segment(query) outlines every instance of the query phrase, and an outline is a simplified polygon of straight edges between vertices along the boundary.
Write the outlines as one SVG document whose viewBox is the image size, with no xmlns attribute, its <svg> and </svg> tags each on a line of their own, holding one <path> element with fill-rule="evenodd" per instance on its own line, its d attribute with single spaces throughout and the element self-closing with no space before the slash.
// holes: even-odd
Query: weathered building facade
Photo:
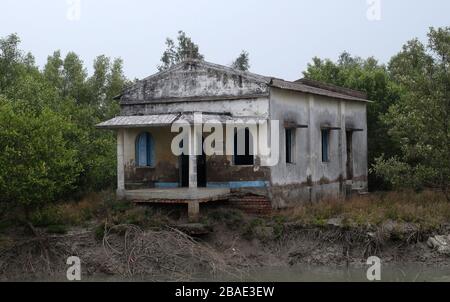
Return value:
<svg viewBox="0 0 450 302">
<path fill-rule="evenodd" d="M 225 198 L 234 192 L 247 191 L 267 196 L 275 209 L 307 201 L 319 200 L 328 196 L 339 197 L 351 190 L 365 190 L 367 186 L 367 143 L 366 96 L 360 92 L 306 80 L 291 82 L 240 71 L 203 61 L 189 60 L 142 80 L 125 90 L 120 97 L 121 115 L 101 124 L 97 127 L 117 130 L 118 182 L 118 194 L 128 199 L 167 202 L 185 201 L 195 213 L 199 202 Z M 245 132 L 245 151 L 243 156 L 226 155 L 175 155 L 171 150 L 171 144 L 178 133 L 170 131 L 178 120 L 192 121 L 194 115 L 201 112 L 206 118 L 212 118 L 221 122 L 239 120 L 278 121 L 279 143 L 278 159 L 274 165 L 263 165 L 259 154 L 251 154 L 253 132 Z M 225 149 L 230 141 L 225 139 L 221 142 Z M 201 133 L 203 140 L 209 133 Z"/>
</svg>

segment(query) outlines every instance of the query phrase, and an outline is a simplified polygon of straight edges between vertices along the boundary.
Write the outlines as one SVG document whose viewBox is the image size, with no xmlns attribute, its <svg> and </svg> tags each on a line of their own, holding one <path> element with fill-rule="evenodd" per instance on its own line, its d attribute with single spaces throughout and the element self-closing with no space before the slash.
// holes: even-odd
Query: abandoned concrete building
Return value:
<svg viewBox="0 0 450 302">
<path fill-rule="evenodd" d="M 236 70 L 228 67 L 197 60 L 188 60 L 139 81 L 127 89 L 118 97 L 121 109 L 121 115 L 99 124 L 98 128 L 117 130 L 117 192 L 120 197 L 137 202 L 174 203 L 187 203 L 190 217 L 195 220 L 201 203 L 222 200 L 248 200 L 264 200 L 273 208 L 282 208 L 305 202 L 311 202 L 329 197 L 342 197 L 353 191 L 365 191 L 367 187 L 367 131 L 366 106 L 369 101 L 364 93 L 340 87 L 304 79 L 293 82 Z M 253 145 L 252 133 L 245 129 L 245 154 L 175 155 L 170 146 L 177 134 L 170 129 L 179 119 L 191 121 L 194 113 L 202 113 L 204 118 L 213 117 L 220 122 L 251 119 L 277 122 L 279 135 L 277 159 L 273 165 L 262 165 L 260 155 L 249 152 Z M 235 135 L 234 148 L 238 144 Z M 229 144 L 229 139 L 223 145 Z"/>
</svg>

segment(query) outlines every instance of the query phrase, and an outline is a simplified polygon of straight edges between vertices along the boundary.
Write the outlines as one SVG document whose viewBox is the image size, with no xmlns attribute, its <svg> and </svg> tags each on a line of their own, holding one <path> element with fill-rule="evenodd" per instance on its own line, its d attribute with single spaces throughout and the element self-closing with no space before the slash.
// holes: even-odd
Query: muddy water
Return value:
<svg viewBox="0 0 450 302">
<path fill-rule="evenodd" d="M 162 281 L 170 281 L 231 282 L 239 281 L 244 282 L 369 282 L 366 276 L 368 267 L 355 267 L 351 268 L 339 267 L 313 266 L 297 266 L 293 267 L 266 267 L 254 269 L 242 276 L 225 276 L 205 274 L 201 274 L 194 277 L 191 276 L 190 280 L 172 280 L 168 279 L 163 276 L 139 277 L 130 278 L 118 276 L 92 276 L 83 278 L 83 281 L 90 282 L 114 282 L 123 281 L 127 282 L 131 281 L 146 282 L 157 280 Z M 450 267 L 445 268 L 415 265 L 401 266 L 403 265 L 390 265 L 381 267 L 381 282 L 450 282 Z M 46 281 L 67 282 L 65 276 L 58 276 L 60 277 L 51 278 L 24 280 L 15 280 L 18 281 Z"/>
<path fill-rule="evenodd" d="M 318 266 L 298 266 L 296 267 L 281 267 L 259 268 L 252 271 L 246 276 L 233 278 L 227 277 L 200 277 L 195 281 L 242 281 L 265 282 L 360 282 L 367 282 L 367 267 L 353 268 L 342 268 Z M 417 265 L 411 266 L 392 265 L 381 268 L 381 281 L 388 282 L 450 282 L 450 268 L 426 267 Z"/>
</svg>

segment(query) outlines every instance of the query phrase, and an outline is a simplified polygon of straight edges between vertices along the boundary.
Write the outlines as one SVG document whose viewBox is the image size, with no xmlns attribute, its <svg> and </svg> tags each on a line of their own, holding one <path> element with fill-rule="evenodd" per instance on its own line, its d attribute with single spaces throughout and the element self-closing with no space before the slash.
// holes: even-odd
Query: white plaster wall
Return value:
<svg viewBox="0 0 450 302">
<path fill-rule="evenodd" d="M 271 92 L 270 109 L 270 118 L 280 120 L 280 159 L 278 165 L 271 167 L 271 180 L 273 185 L 306 184 L 310 175 L 312 183 L 321 184 L 337 182 L 342 174 L 345 179 L 346 173 L 345 161 L 346 157 L 345 125 L 349 125 L 355 128 L 363 128 L 364 132 L 357 132 L 353 133 L 354 178 L 367 178 L 367 136 L 366 113 L 366 104 L 362 102 L 344 101 L 313 95 L 273 88 Z M 308 129 L 300 128 L 296 130 L 294 164 L 286 163 L 285 157 L 285 137 L 284 120 L 294 121 L 299 124 L 308 124 Z M 341 127 L 342 130 L 330 130 L 330 151 L 329 162 L 322 162 L 321 153 L 321 128 L 324 124 L 335 127 Z"/>
<path fill-rule="evenodd" d="M 223 100 L 205 101 L 191 101 L 172 103 L 153 103 L 137 105 L 122 105 L 122 115 L 146 115 L 167 113 L 188 112 L 211 112 L 230 113 L 234 116 L 255 116 L 267 118 L 269 114 L 269 101 L 267 97 L 251 99 Z"/>
</svg>

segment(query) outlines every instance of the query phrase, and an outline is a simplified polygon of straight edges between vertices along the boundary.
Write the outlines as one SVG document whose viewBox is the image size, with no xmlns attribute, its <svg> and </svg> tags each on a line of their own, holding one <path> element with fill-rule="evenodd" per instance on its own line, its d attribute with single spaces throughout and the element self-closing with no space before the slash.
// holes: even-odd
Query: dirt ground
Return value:
<svg viewBox="0 0 450 302">
<path fill-rule="evenodd" d="M 203 224 L 194 225 L 193 232 L 189 231 L 189 226 L 178 227 L 174 225 L 145 229 L 132 225 L 118 225 L 106 228 L 104 233 L 100 237 L 97 225 L 73 228 L 65 235 L 51 235 L 42 231 L 40 236 L 30 234 L 20 229 L 5 230 L 0 239 L 0 281 L 40 281 L 47 280 L 66 281 L 67 261 L 68 256 L 78 256 L 81 260 L 83 278 L 90 280 L 105 280 L 187 281 L 192 280 L 199 274 L 229 276 L 234 279 L 244 278 L 251 269 L 265 267 L 289 267 L 307 265 L 317 266 L 358 267 L 365 265 L 367 257 L 377 255 L 384 263 L 401 264 L 417 264 L 433 267 L 450 267 L 450 256 L 439 253 L 427 246 L 426 241 L 431 234 L 426 234 L 407 226 L 400 227 L 387 225 L 372 232 L 330 224 L 322 227 L 302 225 L 255 218 L 242 222 L 235 221 L 232 215 L 210 216 Z M 192 237 L 188 233 L 197 233 Z"/>
</svg>

